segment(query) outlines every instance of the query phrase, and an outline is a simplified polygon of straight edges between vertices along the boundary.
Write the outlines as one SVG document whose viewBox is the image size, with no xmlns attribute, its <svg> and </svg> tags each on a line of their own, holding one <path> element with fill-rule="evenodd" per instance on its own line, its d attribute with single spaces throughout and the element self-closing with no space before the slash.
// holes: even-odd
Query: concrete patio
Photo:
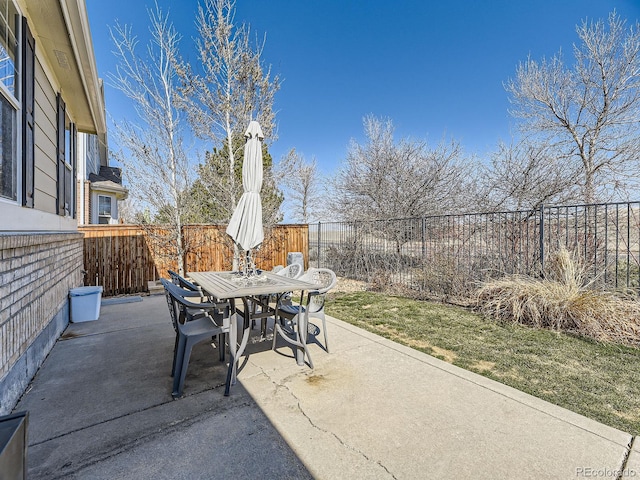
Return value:
<svg viewBox="0 0 640 480">
<path fill-rule="evenodd" d="M 271 341 L 252 341 L 230 398 L 223 395 L 226 367 L 207 343 L 195 347 L 189 367 L 183 398 L 174 401 L 171 396 L 171 366 L 174 337 L 164 296 L 148 296 L 138 302 L 103 304 L 99 321 L 70 324 L 14 411 L 29 410 L 29 479 L 207 479 L 302 478 L 335 479 L 367 478 L 384 479 L 524 479 L 625 478 L 640 475 L 640 451 L 632 436 L 329 317 L 330 355 L 317 344 L 310 345 L 316 369 L 296 365 L 292 350 L 281 343 L 277 353 L 271 350 Z"/>
</svg>

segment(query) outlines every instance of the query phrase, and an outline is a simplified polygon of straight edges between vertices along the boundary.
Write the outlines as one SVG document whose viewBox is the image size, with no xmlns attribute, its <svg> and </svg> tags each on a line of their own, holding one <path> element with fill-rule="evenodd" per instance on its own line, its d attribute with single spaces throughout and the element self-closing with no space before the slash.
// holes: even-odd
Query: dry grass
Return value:
<svg viewBox="0 0 640 480">
<path fill-rule="evenodd" d="M 336 287 L 332 291 L 337 293 L 338 292 L 348 293 L 361 291 L 365 291 L 369 288 L 367 282 L 351 279 L 343 277 L 338 277 L 338 281 Z"/>
<path fill-rule="evenodd" d="M 592 288 L 592 283 L 585 281 L 586 277 L 578 259 L 563 248 L 550 261 L 549 267 L 543 279 L 514 275 L 485 283 L 477 291 L 477 307 L 483 313 L 503 321 L 511 321 L 522 324 L 576 333 L 601 341 L 640 345 L 640 302 L 634 297 L 622 293 L 602 291 Z"/>
</svg>

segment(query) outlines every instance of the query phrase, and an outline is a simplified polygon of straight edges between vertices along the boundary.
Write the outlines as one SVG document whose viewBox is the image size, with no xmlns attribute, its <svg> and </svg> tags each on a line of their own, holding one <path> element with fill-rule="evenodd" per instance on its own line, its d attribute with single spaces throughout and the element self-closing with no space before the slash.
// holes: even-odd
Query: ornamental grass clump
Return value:
<svg viewBox="0 0 640 480">
<path fill-rule="evenodd" d="M 502 321 L 509 321 L 541 328 L 547 328 L 575 333 L 601 341 L 621 343 L 640 346 L 640 303 L 636 297 L 625 293 L 605 291 L 595 288 L 593 281 L 588 281 L 584 270 L 577 257 L 563 248 L 551 258 L 543 279 L 519 275 L 511 275 L 484 283 L 477 291 L 477 307 L 482 313 Z"/>
</svg>

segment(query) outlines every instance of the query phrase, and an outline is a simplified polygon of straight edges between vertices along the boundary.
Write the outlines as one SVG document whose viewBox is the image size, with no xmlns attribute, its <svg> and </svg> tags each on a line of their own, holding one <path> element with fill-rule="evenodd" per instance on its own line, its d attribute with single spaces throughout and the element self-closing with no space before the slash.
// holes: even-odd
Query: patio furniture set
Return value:
<svg viewBox="0 0 640 480">
<path fill-rule="evenodd" d="M 219 350 L 220 361 L 224 361 L 227 347 L 230 355 L 225 386 L 225 396 L 229 395 L 231 385 L 235 384 L 239 360 L 245 351 L 251 331 L 257 320 L 261 320 L 261 338 L 266 338 L 268 320 L 273 318 L 273 333 L 272 350 L 276 350 L 278 336 L 294 348 L 297 363 L 303 366 L 306 357 L 309 367 L 314 368 L 307 345 L 309 334 L 318 334 L 318 327 L 310 322 L 311 318 L 321 321 L 324 338 L 324 351 L 329 352 L 324 306 L 326 295 L 338 282 L 334 271 L 322 268 L 311 268 L 305 273 L 301 265 L 293 264 L 270 272 L 257 270 L 254 274 L 248 276 L 238 272 L 190 272 L 187 279 L 172 271 L 168 272 L 171 280 L 162 280 L 173 325 L 176 335 L 172 370 L 173 384 L 172 397 L 177 398 L 182 397 L 185 378 L 193 346 L 201 342 L 214 340 L 214 344 Z M 300 291 L 300 301 L 294 304 L 292 300 L 293 292 Z M 238 326 L 241 321 L 242 326 L 240 340 Z"/>
</svg>

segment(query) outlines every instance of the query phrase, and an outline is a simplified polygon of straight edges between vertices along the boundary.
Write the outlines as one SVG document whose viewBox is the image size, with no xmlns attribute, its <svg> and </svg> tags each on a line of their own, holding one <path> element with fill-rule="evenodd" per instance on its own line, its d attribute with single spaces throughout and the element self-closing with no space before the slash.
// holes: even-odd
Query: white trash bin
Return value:
<svg viewBox="0 0 640 480">
<path fill-rule="evenodd" d="M 71 304 L 71 322 L 75 323 L 89 321 L 97 320 L 100 314 L 101 298 L 103 286 L 87 286 L 85 287 L 79 287 L 70 289 L 69 295 Z"/>
</svg>

